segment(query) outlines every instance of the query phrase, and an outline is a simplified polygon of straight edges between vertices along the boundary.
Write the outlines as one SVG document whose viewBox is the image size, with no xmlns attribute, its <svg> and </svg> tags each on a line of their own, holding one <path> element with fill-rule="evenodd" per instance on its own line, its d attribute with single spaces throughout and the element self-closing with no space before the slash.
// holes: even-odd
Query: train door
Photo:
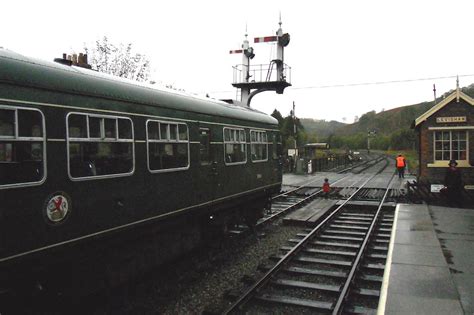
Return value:
<svg viewBox="0 0 474 315">
<path fill-rule="evenodd" d="M 282 149 L 281 137 L 279 133 L 273 133 L 272 155 L 273 165 L 273 172 L 276 176 L 276 181 L 281 181 L 282 179 L 283 156 Z"/>
<path fill-rule="evenodd" d="M 217 190 L 217 181 L 219 173 L 218 164 L 214 150 L 211 144 L 211 129 L 202 127 L 199 130 L 199 162 L 200 166 L 199 177 L 199 182 L 201 195 L 201 202 L 205 202 L 214 200 L 216 196 Z"/>
</svg>

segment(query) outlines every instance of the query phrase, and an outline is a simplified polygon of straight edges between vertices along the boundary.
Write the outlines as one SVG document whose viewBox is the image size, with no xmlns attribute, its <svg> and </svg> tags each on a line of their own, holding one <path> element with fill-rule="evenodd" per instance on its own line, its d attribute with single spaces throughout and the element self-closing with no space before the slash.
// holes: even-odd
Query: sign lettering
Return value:
<svg viewBox="0 0 474 315">
<path fill-rule="evenodd" d="M 467 117 L 465 116 L 457 116 L 455 117 L 437 117 L 436 120 L 437 123 L 456 123 L 465 122 L 467 121 Z"/>
</svg>

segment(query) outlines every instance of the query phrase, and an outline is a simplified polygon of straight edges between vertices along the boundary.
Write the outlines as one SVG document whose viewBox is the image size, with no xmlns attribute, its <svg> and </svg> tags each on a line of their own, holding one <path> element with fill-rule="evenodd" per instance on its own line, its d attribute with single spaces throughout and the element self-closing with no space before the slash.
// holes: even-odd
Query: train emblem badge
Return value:
<svg viewBox="0 0 474 315">
<path fill-rule="evenodd" d="M 68 195 L 62 192 L 56 192 L 49 196 L 46 201 L 44 208 L 44 213 L 49 223 L 56 224 L 61 222 L 65 220 L 68 216 L 71 211 L 71 201 Z"/>
</svg>

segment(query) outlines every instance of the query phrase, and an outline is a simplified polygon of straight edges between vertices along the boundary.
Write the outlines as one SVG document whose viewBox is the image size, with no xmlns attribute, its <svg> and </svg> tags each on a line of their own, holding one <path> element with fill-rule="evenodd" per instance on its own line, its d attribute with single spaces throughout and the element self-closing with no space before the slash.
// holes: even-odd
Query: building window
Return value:
<svg viewBox="0 0 474 315">
<path fill-rule="evenodd" d="M 182 123 L 149 120 L 147 123 L 147 136 L 148 158 L 148 167 L 151 172 L 155 172 L 181 170 L 189 168 L 189 143 L 188 128 L 186 124 Z"/>
<path fill-rule="evenodd" d="M 434 131 L 434 161 L 448 161 L 454 159 L 460 161 L 467 161 L 468 143 L 468 135 L 467 131 L 457 130 L 450 131 Z"/>
<path fill-rule="evenodd" d="M 133 173 L 134 167 L 134 146 L 133 125 L 130 118 L 77 113 L 69 113 L 67 119 L 67 129 L 69 174 L 72 179 L 97 179 L 103 177 L 108 177 L 128 175 Z"/>
<path fill-rule="evenodd" d="M 258 162 L 267 161 L 268 159 L 268 147 L 267 136 L 266 132 L 262 131 L 257 131 L 252 130 L 250 131 L 251 149 L 251 158 L 253 162 Z"/>
<path fill-rule="evenodd" d="M 224 130 L 224 159 L 226 165 L 240 164 L 244 164 L 247 160 L 246 149 L 246 137 L 244 129 L 230 128 L 226 127 L 222 130 Z"/>
<path fill-rule="evenodd" d="M 41 111 L 34 109 L 21 108 L 5 106 L 0 106 L 0 188 L 38 184 L 42 183 L 45 178 L 45 170 L 46 142 L 44 117 Z"/>
</svg>

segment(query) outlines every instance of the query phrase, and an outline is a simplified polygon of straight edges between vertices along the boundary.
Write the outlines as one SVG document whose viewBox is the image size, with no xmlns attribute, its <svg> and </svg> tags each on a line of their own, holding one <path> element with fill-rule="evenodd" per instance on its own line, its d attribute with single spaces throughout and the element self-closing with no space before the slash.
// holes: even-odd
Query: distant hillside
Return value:
<svg viewBox="0 0 474 315">
<path fill-rule="evenodd" d="M 407 106 L 400 107 L 378 113 L 374 111 L 368 112 L 364 114 L 360 117 L 359 121 L 352 124 L 345 124 L 335 121 L 330 121 L 310 119 L 299 119 L 307 135 L 306 142 L 328 142 L 332 148 L 346 148 L 359 149 L 367 147 L 367 131 L 376 130 L 376 135 L 371 138 L 371 148 L 384 150 L 391 149 L 395 150 L 408 149 L 414 149 L 416 140 L 415 133 L 411 126 L 414 120 L 433 106 L 435 102 L 431 101 Z M 474 83 L 461 89 L 466 94 L 474 98 Z M 449 91 L 437 99 L 437 103 L 452 92 L 453 91 Z"/>
<path fill-rule="evenodd" d="M 320 120 L 308 118 L 299 118 L 300 121 L 305 130 L 309 134 L 315 134 L 318 138 L 323 139 L 321 138 L 326 138 L 330 135 L 336 133 L 340 129 L 346 126 L 346 124 L 336 121 L 332 121 Z"/>
<path fill-rule="evenodd" d="M 378 134 L 389 135 L 398 130 L 410 128 L 414 120 L 429 109 L 434 106 L 434 102 L 425 102 L 413 105 L 405 106 L 396 108 L 378 113 L 373 111 L 363 114 L 357 123 L 349 124 L 337 130 L 334 134 L 336 135 L 347 136 L 359 133 L 367 133 L 367 130 L 376 130 Z M 472 84 L 467 87 L 462 88 L 461 91 L 474 98 L 474 84 Z M 452 90 L 437 99 L 438 103 L 446 96 L 453 92 Z"/>
</svg>

